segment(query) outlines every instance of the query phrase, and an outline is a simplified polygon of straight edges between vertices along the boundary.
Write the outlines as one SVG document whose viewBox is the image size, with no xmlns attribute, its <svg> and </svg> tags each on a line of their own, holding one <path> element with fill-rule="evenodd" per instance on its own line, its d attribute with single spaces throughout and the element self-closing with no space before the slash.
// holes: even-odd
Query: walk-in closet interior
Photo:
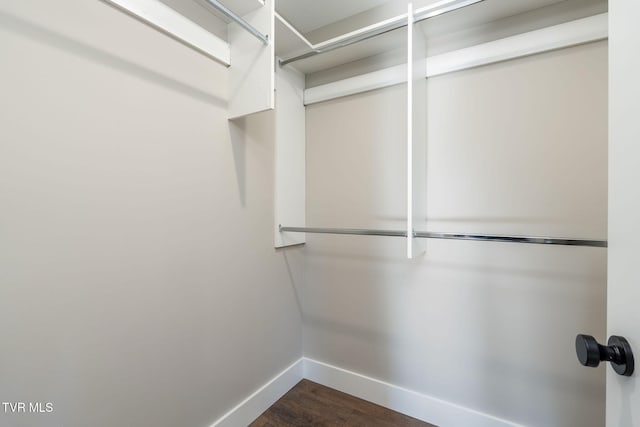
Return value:
<svg viewBox="0 0 640 427">
<path fill-rule="evenodd" d="M 640 427 L 640 391 L 633 368 L 633 350 L 640 351 L 640 317 L 637 313 L 640 196 L 638 167 L 640 44 L 640 5 L 629 0 L 158 0 L 3 0 L 0 4 L 0 382 L 0 427 L 242 427 L 250 424 L 302 380 L 312 389 L 316 383 L 439 427 Z M 301 420 L 281 426 L 326 425 Z"/>
</svg>

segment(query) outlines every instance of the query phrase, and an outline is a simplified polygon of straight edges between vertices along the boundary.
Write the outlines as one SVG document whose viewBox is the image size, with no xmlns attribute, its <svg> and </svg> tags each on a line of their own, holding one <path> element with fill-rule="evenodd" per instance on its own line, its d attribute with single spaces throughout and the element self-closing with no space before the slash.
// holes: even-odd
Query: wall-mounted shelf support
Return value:
<svg viewBox="0 0 640 427">
<path fill-rule="evenodd" d="M 248 32 L 243 24 L 234 21 L 228 25 L 228 36 L 231 52 L 231 64 L 229 75 L 228 119 L 235 119 L 262 111 L 274 109 L 275 105 L 275 45 L 273 36 L 275 32 L 275 17 L 274 0 L 265 0 L 264 6 L 248 13 L 241 18 L 243 22 L 265 36 L 264 40 L 252 32 Z"/>
<path fill-rule="evenodd" d="M 306 210 L 306 179 L 305 108 L 303 102 L 303 97 L 305 82 L 305 76 L 290 67 L 276 69 L 276 85 L 275 136 L 275 168 L 274 227 L 274 246 L 277 248 L 305 243 L 305 235 L 297 233 L 284 233 L 280 232 L 279 224 L 284 223 L 305 224 Z"/>
<path fill-rule="evenodd" d="M 417 25 L 417 16 L 414 12 L 411 2 L 408 6 L 407 47 L 407 186 L 407 258 L 413 258 L 425 253 L 424 242 L 417 240 L 411 231 L 417 228 L 426 228 L 427 211 L 426 207 L 427 187 L 426 189 L 427 141 L 427 81 L 424 77 L 423 72 L 426 60 L 426 37 Z"/>
</svg>

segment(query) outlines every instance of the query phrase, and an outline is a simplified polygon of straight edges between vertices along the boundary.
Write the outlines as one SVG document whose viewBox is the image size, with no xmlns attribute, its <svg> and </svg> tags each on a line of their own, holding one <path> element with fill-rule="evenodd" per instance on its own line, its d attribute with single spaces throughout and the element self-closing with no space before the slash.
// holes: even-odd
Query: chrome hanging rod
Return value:
<svg viewBox="0 0 640 427">
<path fill-rule="evenodd" d="M 596 247 L 607 247 L 607 240 L 575 239 L 528 236 L 485 235 L 475 234 L 448 233 L 430 232 L 414 232 L 414 236 L 418 238 L 443 239 L 460 240 L 486 241 L 501 242 L 560 245 Z"/>
<path fill-rule="evenodd" d="M 246 20 L 229 9 L 223 4 L 217 0 L 204 0 L 209 4 L 219 11 L 228 18 L 234 21 L 254 36 L 263 42 L 265 45 L 269 45 L 269 36 L 263 34 L 250 24 Z"/>
<path fill-rule="evenodd" d="M 279 226 L 279 232 L 300 232 L 320 234 L 336 234 L 359 235 L 380 236 L 403 237 L 407 237 L 406 231 L 392 230 L 361 229 L 333 228 L 300 227 L 289 227 Z"/>
<path fill-rule="evenodd" d="M 408 19 L 407 14 L 403 14 L 354 31 L 350 33 L 321 42 L 322 43 L 312 44 L 297 31 L 294 31 L 304 42 L 312 48 L 312 51 L 292 57 L 279 60 L 280 66 L 311 57 L 369 39 L 400 28 L 404 27 L 408 25 Z M 415 10 L 414 17 L 414 22 L 418 22 L 480 2 L 485 0 L 443 0 L 436 3 Z M 290 28 L 294 28 L 280 16 L 278 14 L 277 18 Z"/>
<path fill-rule="evenodd" d="M 501 242 L 557 245 L 595 247 L 602 247 L 606 248 L 609 243 L 605 240 L 575 239 L 528 236 L 489 235 L 454 233 L 426 232 L 414 231 L 413 236 L 417 238 L 461 240 Z M 291 227 L 279 226 L 279 232 L 295 232 L 329 234 L 358 235 L 378 236 L 407 237 L 407 232 L 399 230 L 359 229 L 326 228 L 308 227 Z"/>
</svg>

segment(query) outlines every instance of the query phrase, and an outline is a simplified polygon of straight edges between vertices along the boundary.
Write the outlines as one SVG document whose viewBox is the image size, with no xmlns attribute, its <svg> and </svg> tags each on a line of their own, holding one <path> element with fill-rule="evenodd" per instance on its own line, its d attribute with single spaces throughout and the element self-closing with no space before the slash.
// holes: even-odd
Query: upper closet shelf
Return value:
<svg viewBox="0 0 640 427">
<path fill-rule="evenodd" d="M 156 29 L 170 36 L 196 50 L 227 66 L 231 66 L 231 55 L 229 43 L 206 30 L 159 0 L 102 0 L 112 5 Z M 227 0 L 223 3 L 217 0 L 196 0 L 196 1 L 222 19 L 236 22 L 246 30 L 266 44 L 269 36 L 262 33 L 247 22 L 244 16 L 264 6 L 266 0 Z"/>
<path fill-rule="evenodd" d="M 276 33 L 277 41 L 276 52 L 281 66 L 295 63 L 295 67 L 301 72 L 310 73 L 398 49 L 406 50 L 406 30 L 408 19 L 407 13 L 403 13 L 314 44 L 282 16 L 276 13 L 277 28 Z M 440 0 L 440 1 L 418 8 L 414 12 L 415 23 L 478 3 L 485 0 Z"/>
<path fill-rule="evenodd" d="M 275 108 L 275 85 L 274 0 L 196 0 L 208 10 L 228 22 L 227 29 L 228 40 L 223 40 L 203 28 L 159 0 L 105 0 L 152 27 L 167 34 L 188 46 L 230 67 L 229 78 L 228 117 L 232 119 Z"/>
<path fill-rule="evenodd" d="M 367 58 L 372 59 L 360 63 L 344 76 L 353 76 L 353 71 L 366 72 L 406 63 L 406 15 L 403 10 L 379 7 L 372 13 L 344 18 L 340 23 L 302 34 L 296 30 L 302 11 L 284 2 L 276 17 L 277 33 L 276 51 L 282 65 L 289 65 L 306 74 L 313 74 L 349 63 Z M 442 1 L 413 0 L 414 5 L 416 30 L 426 35 L 429 56 L 441 54 L 596 15 L 606 12 L 606 2 L 599 0 L 523 0 L 515 1 L 493 0 L 446 0 Z M 326 35 L 320 41 L 317 35 Z M 332 75 L 340 75 L 341 71 Z"/>
<path fill-rule="evenodd" d="M 242 16 L 247 14 L 264 6 L 265 2 L 264 0 L 223 0 L 222 2 L 225 6 L 236 14 Z M 212 3 L 208 0 L 195 0 L 199 3 L 206 7 Z M 217 14 L 222 17 L 227 16 L 223 13 L 213 11 Z"/>
<path fill-rule="evenodd" d="M 217 0 L 200 0 L 213 7 L 217 14 L 221 15 L 225 18 L 229 19 L 234 22 L 243 29 L 252 35 L 266 45 L 269 44 L 269 34 L 265 34 L 256 28 L 242 16 L 247 14 L 253 11 L 253 9 L 243 13 L 236 12 L 226 6 L 221 2 Z M 265 3 L 261 3 L 260 6 L 263 7 Z M 247 5 L 242 5 L 246 7 Z"/>
<path fill-rule="evenodd" d="M 310 43 L 302 34 L 294 30 L 294 34 L 302 39 L 311 48 L 308 52 L 281 59 L 280 64 L 284 65 L 325 53 L 373 38 L 400 28 L 407 27 L 408 19 L 408 14 L 404 13 L 384 20 L 322 42 L 314 44 Z M 437 2 L 413 11 L 412 20 L 413 25 L 424 20 L 466 7 L 485 0 L 442 0 Z M 278 19 L 286 23 L 287 27 L 294 28 L 278 15 Z"/>
<path fill-rule="evenodd" d="M 309 74 L 380 54 L 400 49 L 402 50 L 401 61 L 406 63 L 406 28 L 401 28 L 395 31 L 391 31 L 363 41 L 318 55 L 311 56 L 294 62 L 290 64 L 284 63 L 284 66 L 291 65 L 301 72 Z M 309 52 L 313 48 L 290 31 L 284 23 L 276 18 L 276 55 L 283 61 L 287 58 L 295 57 Z"/>
<path fill-rule="evenodd" d="M 230 66 L 230 48 L 228 43 L 196 24 L 165 4 L 158 0 L 104 0 L 105 2 L 118 8 L 144 23 L 174 38 L 184 44 L 218 61 L 226 66 Z"/>
</svg>

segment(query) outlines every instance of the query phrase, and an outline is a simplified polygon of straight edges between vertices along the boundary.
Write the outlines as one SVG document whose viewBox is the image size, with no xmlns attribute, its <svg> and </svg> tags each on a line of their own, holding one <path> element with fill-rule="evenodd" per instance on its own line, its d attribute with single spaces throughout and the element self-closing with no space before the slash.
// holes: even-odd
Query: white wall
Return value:
<svg viewBox="0 0 640 427">
<path fill-rule="evenodd" d="M 293 248 L 284 255 L 273 250 L 273 144 L 271 120 L 266 114 L 240 124 L 246 129 L 232 132 L 226 119 L 227 69 L 99 1 L 69 0 L 54 1 L 10 0 L 0 4 L 0 324 L 2 328 L 0 359 L 0 401 L 53 402 L 54 414 L 9 416 L 0 409 L 1 426 L 207 426 L 301 356 L 300 315 L 288 264 L 294 264 L 302 252 Z"/>
<path fill-rule="evenodd" d="M 637 106 L 640 95 L 640 84 L 637 79 L 640 68 L 640 57 L 629 52 L 637 52 L 640 48 L 640 34 L 636 20 L 640 14 L 640 3 L 612 0 L 609 21 L 610 34 L 609 83 L 609 231 L 610 236 L 608 289 L 607 336 L 616 335 L 625 337 L 630 343 L 635 359 L 635 372 L 631 378 L 618 375 L 607 366 L 607 427 L 640 427 L 640 379 L 638 361 L 640 354 L 640 313 L 637 308 L 640 297 L 638 262 L 640 246 L 640 227 L 638 220 L 640 213 L 640 188 L 637 184 L 640 179 L 640 172 L 638 168 L 640 129 Z"/>
<path fill-rule="evenodd" d="M 604 422 L 604 371 L 580 367 L 574 353 L 574 337 L 579 332 L 605 336 L 606 250 L 597 248 L 557 247 L 484 242 L 428 241 L 424 259 L 405 260 L 403 238 L 308 235 L 305 251 L 306 277 L 303 296 L 304 350 L 306 356 L 524 425 L 533 426 L 601 426 Z M 430 230 L 585 238 L 607 238 L 607 44 L 599 42 L 434 78 L 429 82 L 427 219 Z M 307 222 L 309 226 L 401 229 L 404 222 L 405 130 L 405 86 L 398 86 L 307 107 Z"/>
<path fill-rule="evenodd" d="M 0 321 L 3 326 L 0 357 L 0 401 L 53 402 L 54 414 L 9 416 L 0 411 L 0 425 L 21 426 L 176 426 L 207 426 L 301 355 L 299 296 L 303 304 L 306 356 L 527 425 L 600 426 L 604 421 L 604 371 L 579 367 L 573 352 L 573 337 L 580 331 L 604 337 L 606 252 L 601 249 L 428 241 L 425 259 L 406 261 L 403 239 L 308 235 L 307 247 L 272 250 L 273 162 L 272 118 L 266 113 L 230 127 L 226 120 L 226 69 L 98 1 L 65 0 L 50 2 L 9 0 L 0 5 L 0 130 Z M 435 78 L 430 81 L 428 219 L 433 230 L 604 238 L 606 234 L 606 43 L 599 43 Z M 307 107 L 307 223 L 318 226 L 401 228 L 404 220 L 404 88 L 400 86 Z"/>
</svg>

